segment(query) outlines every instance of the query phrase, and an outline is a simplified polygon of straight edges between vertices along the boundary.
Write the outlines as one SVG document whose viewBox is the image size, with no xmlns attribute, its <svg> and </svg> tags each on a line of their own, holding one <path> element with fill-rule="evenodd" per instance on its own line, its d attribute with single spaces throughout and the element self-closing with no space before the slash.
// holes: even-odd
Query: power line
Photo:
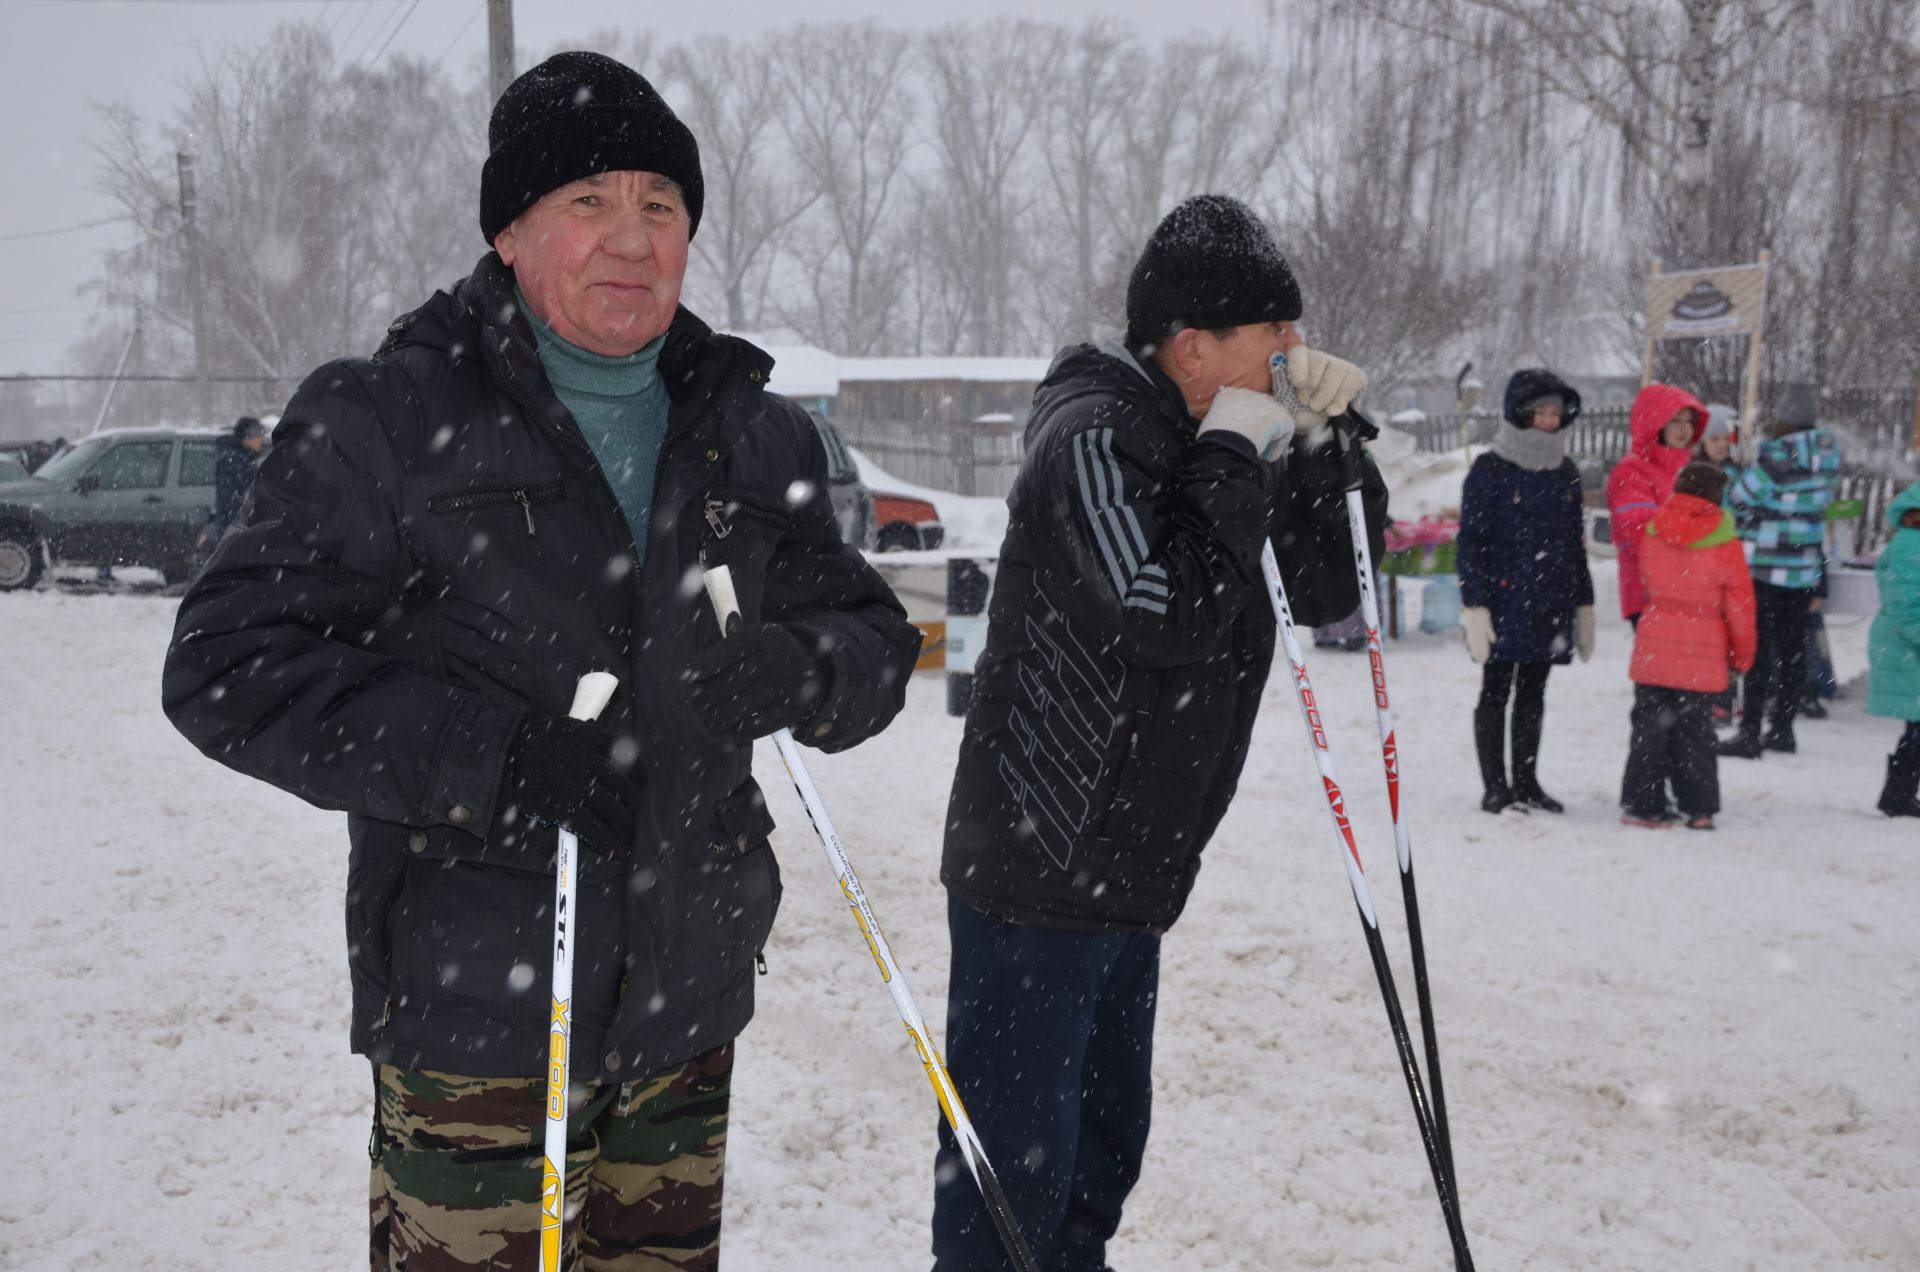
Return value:
<svg viewBox="0 0 1920 1272">
<path fill-rule="evenodd" d="M 0 242 L 12 242 L 76 232 L 122 222 L 132 221 L 136 218 L 131 214 L 121 214 L 114 217 L 52 229 L 0 236 Z"/>
<path fill-rule="evenodd" d="M 339 46 L 343 50 L 353 42 L 359 29 L 372 9 L 372 0 L 365 0 L 358 16 Z"/>
<path fill-rule="evenodd" d="M 121 5 L 150 6 L 155 7 L 168 4 L 303 4 L 323 3 L 323 0 L 42 0 L 43 3 L 75 4 L 84 3 L 110 3 Z M 384 3 L 397 4 L 402 0 L 367 0 L 368 3 Z M 324 0 L 327 5 L 333 0 Z"/>
<path fill-rule="evenodd" d="M 45 3 L 71 4 L 92 3 L 110 3 L 120 5 L 155 7 L 166 5 L 270 4 L 275 5 L 322 3 L 323 0 L 41 0 Z M 397 4 L 402 0 L 367 0 L 368 3 L 384 3 Z M 324 0 L 330 4 L 333 0 Z"/>
<path fill-rule="evenodd" d="M 175 375 L 141 374 L 115 376 L 109 375 L 36 375 L 20 373 L 16 374 L 0 374 L 0 383 L 28 382 L 93 383 L 116 381 L 132 383 L 198 383 L 199 377 L 192 375 Z M 305 376 L 254 375 L 250 376 L 223 375 L 211 375 L 205 378 L 211 383 L 301 383 Z"/>
<path fill-rule="evenodd" d="M 374 28 L 370 31 L 369 38 L 361 47 L 358 55 L 343 58 L 350 66 L 355 65 L 364 60 L 367 50 L 380 40 L 382 32 L 387 26 L 397 9 L 389 9 L 382 12 Z"/>
<path fill-rule="evenodd" d="M 385 41 L 370 59 L 369 65 L 376 64 L 402 28 L 406 25 L 408 21 L 419 6 L 421 0 L 413 0 L 412 4 L 401 18 L 399 22 L 387 36 Z"/>
<path fill-rule="evenodd" d="M 469 17 L 446 47 L 433 63 L 431 69 L 437 69 L 464 36 L 481 14 L 485 12 L 487 7 L 487 0 L 481 0 Z"/>
<path fill-rule="evenodd" d="M 363 72 L 371 72 L 377 64 L 380 55 L 411 13 L 411 9 L 397 6 L 381 18 L 357 58 L 351 60 L 362 64 Z M 388 30 L 389 22 L 396 13 L 400 20 Z M 374 49 L 372 55 L 368 54 L 367 49 Z M 382 36 L 383 31 L 387 32 L 383 41 Z"/>
</svg>

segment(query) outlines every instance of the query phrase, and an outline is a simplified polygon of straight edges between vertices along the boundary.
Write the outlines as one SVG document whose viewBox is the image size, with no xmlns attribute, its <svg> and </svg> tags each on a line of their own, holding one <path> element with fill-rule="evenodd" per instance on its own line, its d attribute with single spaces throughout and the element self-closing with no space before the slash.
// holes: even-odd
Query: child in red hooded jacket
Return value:
<svg viewBox="0 0 1920 1272">
<path fill-rule="evenodd" d="M 1744 672 L 1752 666 L 1756 645 L 1755 598 L 1747 561 L 1731 515 L 1720 503 L 1727 481 L 1724 471 L 1696 462 L 1677 473 L 1673 493 L 1646 526 L 1639 556 L 1645 598 L 1629 673 L 1636 685 L 1629 756 L 1623 783 L 1623 823 L 1662 828 L 1668 826 L 1665 785 L 1669 779 L 1688 828 L 1710 830 L 1720 805 L 1711 710 L 1714 698 L 1730 685 L 1729 669 Z"/>
<path fill-rule="evenodd" d="M 1631 450 L 1615 464 L 1608 477 L 1606 491 L 1612 541 L 1617 547 L 1620 597 L 1623 617 L 1636 624 L 1647 600 L 1639 562 L 1647 524 L 1672 491 L 1676 474 L 1690 461 L 1692 447 L 1708 414 L 1702 400 L 1674 386 L 1658 383 L 1646 385 L 1636 397 L 1630 412 Z"/>
</svg>

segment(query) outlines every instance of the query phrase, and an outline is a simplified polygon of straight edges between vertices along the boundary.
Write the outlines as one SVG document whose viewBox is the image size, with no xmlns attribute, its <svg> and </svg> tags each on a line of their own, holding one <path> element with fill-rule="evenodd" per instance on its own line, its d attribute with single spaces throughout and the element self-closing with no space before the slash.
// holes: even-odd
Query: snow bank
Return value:
<svg viewBox="0 0 1920 1272">
<path fill-rule="evenodd" d="M 1715 834 L 1621 828 L 1614 810 L 1627 735 L 1629 634 L 1606 603 L 1596 659 L 1553 672 L 1541 777 L 1570 807 L 1564 818 L 1481 815 L 1468 723 L 1479 677 L 1454 638 L 1396 641 L 1388 654 L 1466 1222 L 1482 1268 L 1811 1272 L 1920 1267 L 1920 1082 L 1920 859 L 1915 832 L 1869 812 L 1896 726 L 1860 716 L 1858 686 L 1829 719 L 1801 725 L 1801 754 L 1721 766 L 1727 809 Z M 27 1269 L 178 1266 L 320 1272 L 364 1265 L 369 1073 L 346 1049 L 348 1003 L 341 923 L 345 822 L 198 757 L 161 718 L 156 687 L 174 604 L 160 597 L 0 594 L 4 730 L 0 1016 L 8 1022 L 0 1111 L 18 1149 L 0 1187 L 0 1266 Z M 1445 1236 L 1298 715 L 1282 677 L 1270 684 L 1239 795 L 1211 847 L 1188 912 L 1164 943 L 1153 1143 L 1112 1260 L 1133 1269 L 1433 1269 L 1449 1265 Z M 741 1041 L 726 1193 L 727 1266 L 802 1272 L 925 1267 L 936 1106 L 775 754 L 758 755 L 787 887 L 756 1020 Z M 900 720 L 878 741 L 813 763 L 817 781 L 925 1013 L 942 1036 L 947 946 L 937 858 L 960 722 L 945 716 L 942 679 L 920 674 Z M 1313 651 L 1312 669 L 1409 1013 L 1413 1001 L 1364 660 Z M 1865 625 L 1833 621 L 1830 634 L 1843 681 L 1862 670 Z"/>
<path fill-rule="evenodd" d="M 1007 523 L 1007 508 L 1003 498 L 966 496 L 914 484 L 895 477 L 883 469 L 858 448 L 850 445 L 848 449 L 852 453 L 862 481 L 873 492 L 888 492 L 925 500 L 933 504 L 945 529 L 942 547 L 935 553 L 912 553 L 913 557 L 934 560 L 980 553 L 996 553 L 1004 539 Z M 888 553 L 884 559 L 900 563 L 905 554 Z"/>
<path fill-rule="evenodd" d="M 1382 428 L 1380 437 L 1368 447 L 1390 490 L 1390 513 L 1395 520 L 1413 521 L 1422 516 L 1457 515 L 1465 476 L 1474 459 L 1488 448 L 1480 445 L 1436 454 L 1419 452 L 1414 436 L 1391 428 Z"/>
</svg>

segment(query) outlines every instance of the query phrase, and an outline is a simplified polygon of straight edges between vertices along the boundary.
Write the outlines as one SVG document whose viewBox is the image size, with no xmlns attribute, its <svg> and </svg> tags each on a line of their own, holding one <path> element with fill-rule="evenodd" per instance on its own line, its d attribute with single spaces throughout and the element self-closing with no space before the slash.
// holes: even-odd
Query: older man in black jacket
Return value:
<svg viewBox="0 0 1920 1272">
<path fill-rule="evenodd" d="M 1263 588 L 1262 545 L 1273 543 L 1297 620 L 1309 626 L 1344 618 L 1360 601 L 1331 416 L 1342 414 L 1365 380 L 1354 366 L 1305 347 L 1293 326 L 1302 302 L 1290 270 L 1263 224 L 1233 199 L 1202 195 L 1175 208 L 1152 235 L 1129 281 L 1126 345 L 1065 349 L 1038 390 L 1027 428 L 1028 454 L 1016 484 L 949 810 L 943 865 L 953 946 L 947 1035 L 951 1070 L 1041 1267 L 1051 1272 L 1098 1272 L 1144 1157 L 1160 937 L 1183 911 L 1206 844 L 1234 794 L 1277 636 Z M 1009 1266 L 944 1127 L 932 1223 L 938 1272 L 977 1272 Z M 1377 560 L 1387 492 L 1369 461 L 1363 487 Z M 1293 413 L 1271 392 L 1278 353 L 1304 407 Z"/>
<path fill-rule="evenodd" d="M 750 740 L 784 726 L 827 751 L 852 746 L 882 729 L 900 709 L 919 640 L 891 593 L 835 529 L 821 444 L 801 410 L 764 390 L 772 360 L 745 342 L 715 334 L 677 302 L 703 192 L 695 140 L 644 79 L 607 57 L 569 52 L 521 76 L 494 109 L 480 215 L 490 252 L 469 277 L 394 323 L 376 356 L 321 367 L 288 404 L 244 524 L 226 539 L 181 606 L 162 691 L 170 718 L 208 755 L 349 817 L 348 926 L 354 1048 L 375 1062 L 372 1267 L 536 1268 L 555 825 L 573 828 L 583 843 L 576 926 L 569 1200 L 585 1199 L 565 1238 L 592 1266 L 716 1266 L 731 1043 L 752 1015 L 754 970 L 780 896 L 767 808 L 750 772 Z M 613 671 L 623 687 L 599 726 L 565 718 L 575 679 L 593 669 Z M 724 639 L 698 590 L 700 569 L 730 565 L 746 622 Z"/>
</svg>

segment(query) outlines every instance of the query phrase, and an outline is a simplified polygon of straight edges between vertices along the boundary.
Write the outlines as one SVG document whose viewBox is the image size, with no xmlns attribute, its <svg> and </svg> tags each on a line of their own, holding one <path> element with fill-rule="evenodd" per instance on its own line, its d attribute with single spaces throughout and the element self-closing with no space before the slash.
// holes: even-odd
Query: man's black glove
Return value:
<svg viewBox="0 0 1920 1272">
<path fill-rule="evenodd" d="M 531 715 L 522 723 L 508 751 L 501 804 L 516 806 L 521 816 L 571 829 L 582 845 L 602 854 L 627 853 L 635 836 L 643 775 L 637 764 L 627 771 L 609 758 L 611 738 L 607 730 L 594 722 L 559 716 Z"/>
<path fill-rule="evenodd" d="M 827 692 L 826 676 L 796 636 L 779 623 L 736 623 L 729 635 L 696 656 L 689 670 L 691 704 L 711 735 L 751 740 L 806 721 L 815 711 Z"/>
</svg>

